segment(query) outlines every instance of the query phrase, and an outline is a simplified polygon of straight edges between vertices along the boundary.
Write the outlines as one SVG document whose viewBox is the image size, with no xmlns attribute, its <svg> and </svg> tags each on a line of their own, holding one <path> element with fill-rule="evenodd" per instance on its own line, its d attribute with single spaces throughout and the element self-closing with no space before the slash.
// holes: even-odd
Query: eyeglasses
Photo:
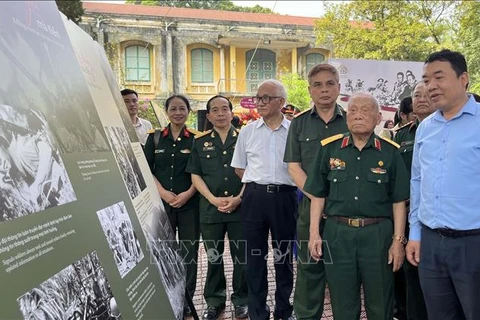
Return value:
<svg viewBox="0 0 480 320">
<path fill-rule="evenodd" d="M 270 102 L 274 99 L 278 98 L 282 98 L 279 96 L 270 96 L 267 95 L 263 96 L 256 96 L 252 97 L 252 101 L 256 104 L 259 104 L 260 102 L 260 101 L 264 104 L 268 104 Z"/>
</svg>

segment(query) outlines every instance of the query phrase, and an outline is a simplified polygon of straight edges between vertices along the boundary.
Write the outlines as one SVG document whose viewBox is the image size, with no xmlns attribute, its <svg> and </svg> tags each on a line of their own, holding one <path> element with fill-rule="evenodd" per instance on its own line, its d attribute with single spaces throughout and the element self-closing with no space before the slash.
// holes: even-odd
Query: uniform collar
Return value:
<svg viewBox="0 0 480 320">
<path fill-rule="evenodd" d="M 162 131 L 162 137 L 165 138 L 169 136 L 170 135 L 171 137 L 171 133 L 170 124 L 168 124 Z M 189 132 L 186 126 L 184 126 L 181 130 L 181 132 L 179 136 L 182 136 L 186 138 L 189 138 L 191 135 L 190 130 Z"/>
<path fill-rule="evenodd" d="M 368 148 L 371 147 L 379 151 L 381 151 L 382 150 L 381 139 L 373 133 L 372 133 L 364 148 Z M 350 133 L 346 133 L 341 142 L 340 148 L 345 148 L 348 146 L 354 146 L 353 143 L 353 138 L 352 138 Z"/>
<path fill-rule="evenodd" d="M 334 112 L 332 119 L 334 119 L 339 116 L 344 117 L 344 115 L 342 111 L 343 109 L 340 105 L 336 104 Z M 316 108 L 314 105 L 311 109 L 310 114 L 312 116 L 317 116 L 318 118 L 318 112 L 317 114 Z"/>
<path fill-rule="evenodd" d="M 211 132 L 209 135 L 212 140 L 213 138 L 213 142 L 220 147 L 225 148 L 229 147 L 232 144 L 236 142 L 236 139 L 238 135 L 238 131 L 232 124 L 229 129 L 229 131 L 225 140 L 225 143 L 222 143 L 219 133 L 214 129 L 216 128 L 212 128 Z"/>
</svg>

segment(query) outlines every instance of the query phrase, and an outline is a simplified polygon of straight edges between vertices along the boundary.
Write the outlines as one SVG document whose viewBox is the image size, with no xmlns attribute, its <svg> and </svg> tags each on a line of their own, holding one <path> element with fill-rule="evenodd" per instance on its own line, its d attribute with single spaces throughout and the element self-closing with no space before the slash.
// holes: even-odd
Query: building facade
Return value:
<svg viewBox="0 0 480 320">
<path fill-rule="evenodd" d="M 137 90 L 143 98 L 162 100 L 174 93 L 186 94 L 191 100 L 193 109 L 200 110 L 205 109 L 205 102 L 213 95 L 220 94 L 230 97 L 234 105 L 238 105 L 241 98 L 254 95 L 260 83 L 267 79 L 279 79 L 283 74 L 298 73 L 305 78 L 311 67 L 329 58 L 330 49 L 317 44 L 314 29 L 314 18 L 310 18 L 280 15 L 150 6 L 110 4 L 105 3 L 83 2 L 85 13 L 79 25 L 105 48 L 109 59 L 121 87 L 127 87 Z"/>
</svg>

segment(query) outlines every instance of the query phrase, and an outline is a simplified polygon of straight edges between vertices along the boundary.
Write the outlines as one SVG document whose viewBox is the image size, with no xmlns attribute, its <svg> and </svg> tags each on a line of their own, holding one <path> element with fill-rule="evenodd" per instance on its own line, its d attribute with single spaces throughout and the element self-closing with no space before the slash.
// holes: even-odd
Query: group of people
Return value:
<svg viewBox="0 0 480 320">
<path fill-rule="evenodd" d="M 191 106 L 181 94 L 170 97 L 164 105 L 171 123 L 165 129 L 150 131 L 144 150 L 172 225 L 185 249 L 188 293 L 193 296 L 196 283 L 198 240 L 201 233 L 208 258 L 208 269 L 204 292 L 207 307 L 202 319 L 216 319 L 224 311 L 226 299 L 226 281 L 223 264 L 224 240 L 227 235 L 234 267 L 232 300 L 236 318 L 269 319 L 267 271 L 268 242 L 271 238 L 276 283 L 274 319 L 297 319 L 320 319 L 323 313 L 326 283 L 329 289 L 334 319 L 351 320 L 360 318 L 362 287 L 368 320 L 391 320 L 394 316 L 394 273 L 404 273 L 406 280 L 406 319 L 476 319 L 480 313 L 480 257 L 477 253 L 480 243 L 479 186 L 474 177 L 479 176 L 480 144 L 475 142 L 480 129 L 480 106 L 467 91 L 469 79 L 465 59 L 461 53 L 443 50 L 430 55 L 424 65 L 423 79 L 414 86 L 411 98 L 411 111 L 404 115 L 409 121 L 396 130 L 394 141 L 376 135 L 374 131 L 381 121 L 379 102 L 370 94 L 358 91 L 350 97 L 347 112 L 336 103 L 340 91 L 339 72 L 327 63 L 317 64 L 308 74 L 309 92 L 314 106 L 297 114 L 290 122 L 284 114 L 287 96 L 284 86 L 278 80 L 267 80 L 260 85 L 254 99 L 261 118 L 238 130 L 232 126 L 232 103 L 225 97 L 216 95 L 207 102 L 207 118 L 214 128 L 199 134 L 184 126 Z M 297 276 L 292 306 L 289 301 L 293 288 L 293 247 L 297 250 Z M 185 305 L 185 316 L 192 312 Z"/>
</svg>

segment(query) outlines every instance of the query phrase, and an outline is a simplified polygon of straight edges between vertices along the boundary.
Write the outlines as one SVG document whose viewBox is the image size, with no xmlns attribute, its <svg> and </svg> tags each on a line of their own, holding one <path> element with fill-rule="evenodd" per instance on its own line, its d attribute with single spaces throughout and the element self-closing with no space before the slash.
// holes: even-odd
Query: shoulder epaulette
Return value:
<svg viewBox="0 0 480 320">
<path fill-rule="evenodd" d="M 150 134 L 155 132 L 155 129 L 151 129 L 147 131 L 147 134 Z"/>
<path fill-rule="evenodd" d="M 332 142 L 340 139 L 344 137 L 344 134 L 338 134 L 324 139 L 320 142 L 322 146 L 324 146 Z"/>
<path fill-rule="evenodd" d="M 207 135 L 211 133 L 212 131 L 213 130 L 208 130 L 206 131 L 198 133 L 200 134 L 195 135 L 195 139 L 197 139 Z"/>
<path fill-rule="evenodd" d="M 294 118 L 296 118 L 304 114 L 309 111 L 311 111 L 312 108 L 309 108 L 301 112 L 296 114 L 295 116 L 294 114 Z"/>
<path fill-rule="evenodd" d="M 196 136 L 197 135 L 202 134 L 202 132 L 198 130 L 190 128 L 187 128 L 187 132 L 188 131 Z"/>
<path fill-rule="evenodd" d="M 394 130 L 395 132 L 401 130 L 399 129 L 403 129 L 403 128 L 408 126 L 410 125 L 415 121 L 411 121 L 398 128 Z"/>
<path fill-rule="evenodd" d="M 389 143 L 397 148 L 400 148 L 400 145 L 397 143 L 387 138 L 379 136 L 381 137 L 378 137 L 385 141 Z"/>
</svg>

